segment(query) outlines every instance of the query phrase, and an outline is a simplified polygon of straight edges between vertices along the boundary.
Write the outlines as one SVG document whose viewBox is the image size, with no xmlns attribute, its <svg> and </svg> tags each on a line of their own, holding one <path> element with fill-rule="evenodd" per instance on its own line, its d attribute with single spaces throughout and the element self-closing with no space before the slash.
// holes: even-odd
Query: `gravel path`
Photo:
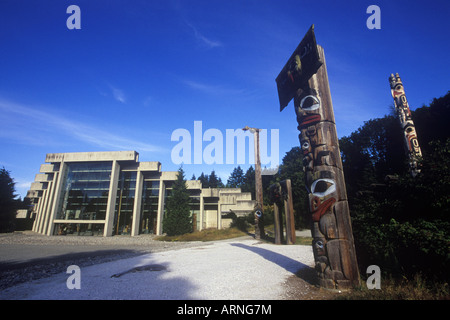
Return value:
<svg viewBox="0 0 450 320">
<path fill-rule="evenodd" d="M 268 243 L 264 243 L 248 237 L 206 243 L 198 242 L 162 242 L 153 240 L 151 236 L 125 237 L 48 237 L 28 232 L 0 236 L 0 299 L 173 299 L 194 299 L 209 300 L 226 299 L 324 299 L 328 296 L 313 285 L 312 277 L 313 254 L 310 246 L 278 246 Z M 81 289 L 67 289 L 66 282 L 70 275 L 66 273 L 67 267 L 72 264 L 79 265 L 81 272 Z"/>
</svg>

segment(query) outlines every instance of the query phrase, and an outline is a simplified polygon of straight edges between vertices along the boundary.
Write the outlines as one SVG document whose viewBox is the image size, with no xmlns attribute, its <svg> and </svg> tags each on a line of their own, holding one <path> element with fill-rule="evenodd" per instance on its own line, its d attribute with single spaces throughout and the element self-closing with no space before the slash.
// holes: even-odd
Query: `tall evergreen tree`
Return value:
<svg viewBox="0 0 450 320">
<path fill-rule="evenodd" d="M 255 192 L 256 194 L 255 187 L 255 171 L 253 167 L 254 166 L 250 166 L 246 172 L 244 176 L 244 182 L 242 186 L 241 185 L 241 190 L 244 192 L 251 192 L 252 196 L 252 199 L 255 199 Z"/>
<path fill-rule="evenodd" d="M 3 167 L 0 171 L 0 232 L 9 232 L 14 231 L 14 226 L 15 218 L 17 207 L 17 202 L 15 199 L 17 195 L 15 193 L 15 184 L 14 180 L 10 177 L 10 172 Z"/>
<path fill-rule="evenodd" d="M 200 176 L 199 176 L 197 180 L 201 181 L 203 189 L 204 188 L 208 188 L 209 186 L 209 179 L 208 175 L 206 175 L 202 172 Z"/>
<path fill-rule="evenodd" d="M 234 168 L 228 180 L 227 181 L 227 187 L 236 188 L 242 187 L 242 186 L 244 183 L 244 174 L 242 169 L 239 165 L 238 167 Z"/>
<path fill-rule="evenodd" d="M 218 188 L 223 187 L 223 184 L 220 178 L 216 175 L 214 169 L 209 176 L 209 187 L 212 188 Z"/>
<path fill-rule="evenodd" d="M 190 206 L 189 204 L 190 200 L 183 169 L 181 167 L 178 171 L 177 179 L 174 183 L 172 189 L 172 194 L 168 198 L 166 204 L 166 215 L 163 227 L 165 233 L 169 236 L 178 235 L 192 232 L 193 230 L 192 219 L 190 211 Z"/>
</svg>

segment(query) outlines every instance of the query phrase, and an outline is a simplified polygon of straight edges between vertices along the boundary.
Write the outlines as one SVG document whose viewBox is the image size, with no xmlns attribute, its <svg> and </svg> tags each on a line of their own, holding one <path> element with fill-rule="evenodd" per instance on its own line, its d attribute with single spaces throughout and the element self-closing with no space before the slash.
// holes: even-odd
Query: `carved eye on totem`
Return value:
<svg viewBox="0 0 450 320">
<path fill-rule="evenodd" d="M 319 240 L 315 242 L 317 248 L 319 249 L 323 249 L 324 245 L 324 243 L 320 240 Z"/>
<path fill-rule="evenodd" d="M 336 191 L 336 188 L 335 181 L 330 179 L 318 179 L 313 182 L 311 186 L 311 193 L 315 196 L 319 197 L 323 197 L 328 195 Z"/>
<path fill-rule="evenodd" d="M 304 141 L 301 146 L 303 151 L 309 151 L 310 143 L 308 141 Z"/>
<path fill-rule="evenodd" d="M 300 103 L 300 108 L 305 111 L 310 111 L 318 109 L 320 107 L 320 103 L 319 99 L 315 96 L 311 95 L 308 95 L 303 98 Z"/>
</svg>

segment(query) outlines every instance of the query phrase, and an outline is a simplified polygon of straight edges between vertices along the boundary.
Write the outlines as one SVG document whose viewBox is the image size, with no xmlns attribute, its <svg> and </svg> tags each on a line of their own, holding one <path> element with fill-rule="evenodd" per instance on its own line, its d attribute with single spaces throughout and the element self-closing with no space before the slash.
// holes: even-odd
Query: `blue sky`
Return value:
<svg viewBox="0 0 450 320">
<path fill-rule="evenodd" d="M 279 130 L 279 160 L 299 142 L 293 102 L 280 114 L 275 79 L 310 26 L 314 23 L 317 43 L 324 47 L 337 128 L 339 137 L 348 135 L 368 120 L 388 114 L 393 103 L 388 82 L 389 73 L 398 72 L 402 78 L 411 110 L 428 103 L 435 97 L 443 96 L 450 88 L 449 1 L 357 1 L 216 0 L 202 1 L 190 0 L 154 1 L 95 0 L 47 1 L 0 0 L 0 165 L 9 170 L 16 183 L 17 192 L 23 197 L 45 158 L 46 153 L 127 150 L 139 151 L 141 161 L 161 161 L 163 171 L 176 171 L 180 165 L 172 163 L 171 151 L 178 142 L 171 141 L 172 131 L 182 128 L 194 134 L 194 121 L 202 121 L 203 131 L 212 128 L 225 134 L 226 129 L 237 129 L 246 126 Z M 225 181 L 236 164 L 197 164 L 183 165 L 187 178 L 214 170 Z M 374 4 L 381 8 L 381 30 L 370 30 L 366 27 L 367 7 Z M 81 30 L 69 30 L 66 25 L 68 5 L 77 4 L 81 10 Z M 250 163 L 240 165 L 246 170 Z"/>
</svg>

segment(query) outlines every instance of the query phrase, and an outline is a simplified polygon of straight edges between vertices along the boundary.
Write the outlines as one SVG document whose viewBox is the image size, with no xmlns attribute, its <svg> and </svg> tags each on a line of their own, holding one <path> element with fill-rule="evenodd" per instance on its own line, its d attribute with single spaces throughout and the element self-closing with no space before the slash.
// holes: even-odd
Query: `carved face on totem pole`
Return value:
<svg viewBox="0 0 450 320">
<path fill-rule="evenodd" d="M 299 136 L 300 143 L 303 154 L 303 161 L 306 179 L 306 186 L 308 191 L 314 231 L 313 250 L 316 257 L 316 268 L 321 272 L 331 272 L 330 262 L 327 256 L 327 244 L 329 240 L 338 238 L 334 208 L 336 202 L 346 198 L 338 186 L 339 172 L 341 164 L 336 157 L 338 150 L 337 138 L 334 128 L 334 119 L 332 111 L 322 108 L 320 95 L 316 90 L 308 88 L 303 91 L 294 102 L 297 116 L 298 128 L 301 132 Z"/>
</svg>

